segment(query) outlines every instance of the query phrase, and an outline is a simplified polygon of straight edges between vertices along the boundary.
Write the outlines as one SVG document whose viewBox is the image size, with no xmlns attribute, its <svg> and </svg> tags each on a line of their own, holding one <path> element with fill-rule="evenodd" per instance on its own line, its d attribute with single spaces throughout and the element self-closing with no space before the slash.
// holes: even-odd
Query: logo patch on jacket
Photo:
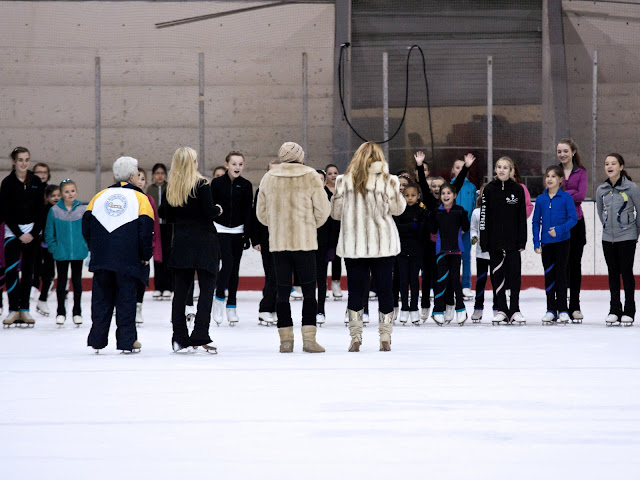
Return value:
<svg viewBox="0 0 640 480">
<path fill-rule="evenodd" d="M 139 212 L 139 205 L 135 190 L 130 189 L 120 188 L 108 188 L 95 200 L 93 205 L 92 214 L 109 233 L 124 225 L 137 220 Z"/>
<path fill-rule="evenodd" d="M 507 204 L 512 205 L 516 205 L 518 202 L 518 198 L 513 194 L 511 194 L 511 196 L 506 198 L 506 200 Z"/>
</svg>

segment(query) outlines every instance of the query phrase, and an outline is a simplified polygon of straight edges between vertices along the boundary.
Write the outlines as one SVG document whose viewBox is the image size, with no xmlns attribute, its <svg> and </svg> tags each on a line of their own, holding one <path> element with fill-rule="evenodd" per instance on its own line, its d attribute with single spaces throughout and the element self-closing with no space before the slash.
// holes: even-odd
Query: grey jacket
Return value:
<svg viewBox="0 0 640 480">
<path fill-rule="evenodd" d="M 598 187 L 596 194 L 597 211 L 603 226 L 603 233 L 602 240 L 609 242 L 618 242 L 630 240 L 637 241 L 640 233 L 640 188 L 633 182 L 622 176 L 622 181 L 618 186 L 614 187 L 607 181 Z"/>
</svg>

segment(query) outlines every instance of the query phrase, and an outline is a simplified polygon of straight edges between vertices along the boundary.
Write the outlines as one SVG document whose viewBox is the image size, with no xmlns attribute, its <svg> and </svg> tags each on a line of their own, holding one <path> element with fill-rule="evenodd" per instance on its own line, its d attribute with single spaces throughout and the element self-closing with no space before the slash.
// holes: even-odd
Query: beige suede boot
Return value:
<svg viewBox="0 0 640 480">
<path fill-rule="evenodd" d="M 293 353 L 294 340 L 293 327 L 288 327 L 278 328 L 278 332 L 280 337 L 280 353 Z"/>
<path fill-rule="evenodd" d="M 359 352 L 359 348 L 362 343 L 363 319 L 364 309 L 359 311 L 347 310 L 347 314 L 349 319 L 349 323 L 348 323 L 351 340 L 348 351 L 351 352 Z"/>
<path fill-rule="evenodd" d="M 324 353 L 325 349 L 316 342 L 316 337 L 317 327 L 312 325 L 303 325 L 301 329 L 302 330 L 303 344 L 303 351 L 310 353 Z"/>
<path fill-rule="evenodd" d="M 391 335 L 393 327 L 393 312 L 386 314 L 379 312 L 379 323 L 380 345 L 380 351 L 391 351 Z"/>
</svg>

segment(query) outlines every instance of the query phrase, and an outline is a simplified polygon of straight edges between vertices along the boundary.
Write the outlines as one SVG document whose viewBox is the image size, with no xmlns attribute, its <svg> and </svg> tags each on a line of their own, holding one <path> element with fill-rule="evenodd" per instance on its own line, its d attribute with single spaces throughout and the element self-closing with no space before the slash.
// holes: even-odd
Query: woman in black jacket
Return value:
<svg viewBox="0 0 640 480">
<path fill-rule="evenodd" d="M 165 196 L 166 200 L 161 203 L 159 215 L 174 224 L 173 244 L 168 264 L 174 273 L 174 295 L 172 305 L 172 316 L 173 332 L 172 345 L 175 352 L 184 351 L 189 347 L 202 347 L 207 353 L 218 353 L 209 335 L 209 329 L 213 295 L 220 256 L 220 251 L 213 222 L 222 212 L 220 205 L 214 205 L 209 184 L 206 179 L 199 174 L 196 151 L 188 147 L 180 147 L 174 154 Z M 193 331 L 189 336 L 185 314 L 185 308 L 188 291 L 193 283 L 195 271 L 197 272 L 200 288 L 200 293 Z"/>
<path fill-rule="evenodd" d="M 491 278 L 494 294 L 494 307 L 497 311 L 492 322 L 524 323 L 525 319 L 519 309 L 519 297 L 521 282 L 521 260 L 520 253 L 525 249 L 527 236 L 525 195 L 522 187 L 509 177 L 514 168 L 513 161 L 508 157 L 501 157 L 495 164 L 496 179 L 485 186 L 482 195 L 480 215 L 480 243 L 482 250 L 490 253 Z M 510 307 L 506 301 L 506 284 L 510 289 Z"/>
<path fill-rule="evenodd" d="M 21 322 L 33 327 L 35 321 L 29 311 L 29 299 L 37 250 L 39 243 L 33 239 L 38 238 L 43 226 L 44 186 L 39 177 L 29 171 L 30 151 L 24 147 L 17 147 L 10 153 L 13 163 L 12 172 L 3 180 L 0 189 L 0 206 L 5 224 L 4 238 L 5 250 L 5 280 L 9 301 L 9 314 L 2 322 L 6 326 Z M 20 263 L 21 279 L 19 280 L 18 266 Z"/>
<path fill-rule="evenodd" d="M 225 162 L 226 174 L 214 179 L 211 184 L 214 205 L 219 203 L 224 211 L 215 222 L 222 258 L 222 266 L 217 280 L 216 293 L 213 308 L 213 317 L 217 324 L 221 324 L 224 318 L 225 289 L 229 291 L 226 307 L 226 317 L 232 326 L 239 321 L 236 311 L 240 261 L 243 251 L 250 247 L 251 222 L 253 214 L 253 202 L 252 183 L 241 176 L 244 168 L 244 158 L 241 152 L 233 151 L 227 155 Z"/>
</svg>

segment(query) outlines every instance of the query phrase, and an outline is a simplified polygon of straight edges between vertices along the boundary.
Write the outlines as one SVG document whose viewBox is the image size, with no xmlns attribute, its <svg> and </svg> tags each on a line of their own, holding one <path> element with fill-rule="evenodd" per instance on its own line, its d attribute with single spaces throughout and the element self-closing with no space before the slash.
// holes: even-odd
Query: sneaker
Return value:
<svg viewBox="0 0 640 480">
<path fill-rule="evenodd" d="M 415 325 L 419 325 L 421 318 L 420 312 L 416 310 L 417 311 L 411 311 L 409 312 L 409 316 L 411 323 Z"/>
<path fill-rule="evenodd" d="M 474 295 L 471 289 L 469 288 L 463 288 L 462 290 L 462 294 L 465 300 L 470 300 L 474 298 Z"/>
<path fill-rule="evenodd" d="M 300 286 L 294 286 L 291 291 L 290 296 L 292 300 L 299 300 L 303 298 L 303 295 Z"/>
<path fill-rule="evenodd" d="M 605 319 L 606 324 L 609 325 L 615 324 L 619 322 L 620 322 L 620 320 L 618 316 L 614 314 L 609 314 Z"/>
<path fill-rule="evenodd" d="M 172 296 L 172 292 L 170 291 L 163 291 L 162 294 L 162 299 L 165 300 L 170 300 Z"/>
<path fill-rule="evenodd" d="M 511 322 L 520 323 L 518 324 L 526 323 L 526 319 L 522 314 L 521 312 L 515 312 L 511 317 Z"/>
<path fill-rule="evenodd" d="M 483 309 L 481 309 L 475 308 L 471 318 L 473 322 L 478 322 L 482 319 L 483 315 Z"/>
<path fill-rule="evenodd" d="M 38 300 L 37 303 L 36 307 L 36 311 L 42 315 L 47 316 L 51 315 L 50 314 L 50 310 L 49 309 L 46 301 Z"/>
<path fill-rule="evenodd" d="M 212 312 L 213 319 L 216 323 L 218 325 L 222 324 L 224 317 L 225 303 L 225 299 L 221 299 L 216 296 L 214 296 Z"/>
<path fill-rule="evenodd" d="M 465 310 L 457 311 L 455 317 L 456 317 L 456 321 L 459 325 L 463 325 L 466 321 L 468 317 L 467 315 L 466 308 Z"/>
<path fill-rule="evenodd" d="M 334 298 L 338 299 L 343 297 L 343 293 L 342 292 L 340 283 L 339 279 L 331 282 L 331 292 Z"/>
<path fill-rule="evenodd" d="M 158 290 L 156 290 L 152 293 L 152 297 L 157 300 L 158 298 L 159 300 L 162 296 L 162 292 Z"/>
<path fill-rule="evenodd" d="M 404 311 L 403 309 L 400 313 L 399 319 L 400 323 L 405 324 L 409 321 L 409 311 Z"/>
<path fill-rule="evenodd" d="M 137 303 L 136 306 L 136 312 L 135 321 L 137 325 L 143 324 L 144 320 L 142 314 L 142 303 Z"/>
<path fill-rule="evenodd" d="M 550 323 L 554 321 L 555 321 L 556 318 L 554 313 L 549 311 L 547 311 L 543 316 L 541 320 L 544 323 Z"/>
<path fill-rule="evenodd" d="M 454 319 L 455 315 L 455 306 L 453 305 L 447 305 L 445 310 L 444 317 L 446 322 L 449 323 Z"/>
<path fill-rule="evenodd" d="M 325 314 L 321 313 L 318 313 L 316 316 L 316 324 L 318 325 L 322 325 L 324 324 L 326 319 Z"/>
<path fill-rule="evenodd" d="M 60 325 L 58 326 L 64 325 L 66 318 L 64 315 L 57 315 L 56 318 L 56 325 Z"/>
<path fill-rule="evenodd" d="M 435 323 L 441 326 L 445 323 L 445 317 L 443 313 L 435 313 L 437 314 L 433 314 L 432 317 Z"/>
<path fill-rule="evenodd" d="M 228 321 L 231 326 L 234 326 L 239 320 L 239 316 L 238 318 L 236 307 L 234 306 L 227 306 L 226 309 L 226 314 Z"/>
<path fill-rule="evenodd" d="M 621 318 L 621 323 L 626 326 L 630 326 L 634 322 L 634 318 L 630 316 L 626 315 L 623 315 Z"/>
<path fill-rule="evenodd" d="M 561 323 L 567 323 L 571 320 L 570 319 L 568 312 L 561 312 L 558 317 L 558 322 Z"/>
<path fill-rule="evenodd" d="M 74 324 L 76 325 L 80 325 L 83 323 L 83 319 L 81 315 L 73 315 L 72 319 Z"/>
<path fill-rule="evenodd" d="M 428 319 L 430 311 L 430 308 L 421 308 L 420 316 L 423 322 L 423 323 Z"/>
</svg>

